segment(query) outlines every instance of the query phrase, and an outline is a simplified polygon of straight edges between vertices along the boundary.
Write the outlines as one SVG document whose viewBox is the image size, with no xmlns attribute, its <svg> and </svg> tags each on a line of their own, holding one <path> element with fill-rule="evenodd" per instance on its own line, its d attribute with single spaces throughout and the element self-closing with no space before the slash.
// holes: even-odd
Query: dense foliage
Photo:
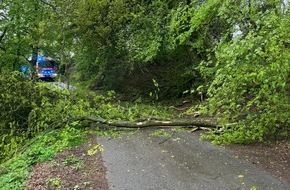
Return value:
<svg viewBox="0 0 290 190">
<path fill-rule="evenodd" d="M 290 17 L 288 1 L 278 0 L 209 0 L 205 1 L 193 0 L 170 1 L 160 0 L 145 1 L 131 0 L 40 0 L 2 0 L 0 6 L 0 70 L 17 70 L 21 64 L 29 64 L 30 58 L 39 53 L 58 58 L 65 67 L 69 78 L 93 89 L 104 88 L 121 92 L 137 97 L 150 95 L 155 99 L 176 98 L 187 96 L 194 100 L 198 99 L 203 102 L 203 110 L 218 117 L 221 125 L 225 125 L 224 132 L 207 136 L 218 142 L 246 143 L 285 136 L 289 134 L 289 51 Z M 18 109 L 18 104 L 11 102 L 13 109 L 24 115 L 29 113 L 32 126 L 40 116 L 38 110 L 42 102 L 48 102 L 49 97 L 40 99 L 33 86 L 31 97 L 36 96 L 34 101 L 18 100 L 28 109 Z M 21 121 L 15 120 L 14 116 L 7 114 L 7 120 L 11 128 Z M 54 109 L 54 104 L 43 103 L 45 111 L 50 112 Z M 62 100 L 55 104 L 64 105 L 71 104 Z M 85 102 L 80 109 L 87 109 Z"/>
<path fill-rule="evenodd" d="M 48 83 L 36 83 L 26 79 L 21 73 L 16 72 L 12 73 L 3 73 L 0 76 L 0 85 L 1 93 L 0 108 L 2 110 L 0 117 L 0 143 L 0 162 L 14 155 L 16 155 L 22 151 L 22 146 L 27 143 L 30 139 L 35 137 L 40 134 L 55 129 L 68 127 L 81 121 L 83 117 L 92 116 L 110 121 L 129 120 L 133 121 L 148 118 L 152 116 L 160 116 L 168 117 L 167 110 L 161 107 L 155 107 L 138 104 L 125 104 L 118 101 L 113 101 L 115 93 L 111 91 L 104 95 L 100 95 L 80 90 L 70 91 L 66 89 L 61 89 Z M 87 126 L 87 123 L 81 123 L 82 126 Z M 97 123 L 96 127 L 100 126 Z"/>
<path fill-rule="evenodd" d="M 240 36 L 236 39 L 232 41 L 218 44 L 215 51 L 217 61 L 215 64 L 213 80 L 209 86 L 208 92 L 209 98 L 208 106 L 211 112 L 217 114 L 221 119 L 221 124 L 233 123 L 237 123 L 219 137 L 213 137 L 218 142 L 232 142 L 243 143 L 284 136 L 287 136 L 289 129 L 289 113 L 290 103 L 289 94 L 290 90 L 289 81 L 290 58 L 289 39 L 289 18 L 282 12 L 277 13 L 277 9 L 268 9 L 264 11 L 254 12 L 250 19 L 256 18 L 256 26 L 244 36 Z"/>
</svg>

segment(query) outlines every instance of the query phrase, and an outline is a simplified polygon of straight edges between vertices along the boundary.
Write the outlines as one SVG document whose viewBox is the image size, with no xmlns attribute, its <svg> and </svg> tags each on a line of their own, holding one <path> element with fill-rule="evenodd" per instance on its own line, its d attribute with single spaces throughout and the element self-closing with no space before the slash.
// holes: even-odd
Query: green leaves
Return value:
<svg viewBox="0 0 290 190">
<path fill-rule="evenodd" d="M 284 20 L 290 16 L 277 14 L 275 11 L 267 11 L 260 19 L 256 21 L 259 25 L 259 29 L 250 31 L 242 38 L 236 39 L 229 43 L 222 42 L 216 50 L 217 68 L 214 79 L 208 90 L 209 100 L 209 110 L 220 117 L 221 124 L 225 125 L 229 123 L 238 123 L 232 127 L 221 132 L 219 136 L 214 135 L 210 137 L 216 142 L 221 143 L 247 143 L 272 138 L 276 138 L 289 132 L 289 122 L 286 115 L 289 115 L 290 103 L 288 97 L 290 86 L 288 85 L 289 77 L 290 62 L 289 55 L 289 46 L 287 49 L 282 42 L 289 37 L 288 28 L 283 22 L 280 23 L 276 20 Z"/>
</svg>

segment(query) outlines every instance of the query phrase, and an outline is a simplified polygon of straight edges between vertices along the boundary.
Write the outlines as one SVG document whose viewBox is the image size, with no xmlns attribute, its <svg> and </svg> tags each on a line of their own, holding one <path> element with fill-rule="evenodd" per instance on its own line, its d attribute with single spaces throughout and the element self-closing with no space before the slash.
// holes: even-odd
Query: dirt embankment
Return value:
<svg viewBox="0 0 290 190">
<path fill-rule="evenodd" d="M 92 155 L 88 155 L 88 151 L 98 144 L 95 137 L 90 137 L 88 141 L 82 145 L 62 152 L 55 158 L 52 160 L 44 163 L 36 164 L 33 169 L 28 183 L 27 190 L 37 190 L 58 189 L 67 190 L 72 189 L 77 190 L 81 189 L 96 190 L 108 190 L 109 188 L 108 183 L 106 177 L 106 169 L 104 166 L 101 154 L 101 152 L 99 151 Z"/>
</svg>

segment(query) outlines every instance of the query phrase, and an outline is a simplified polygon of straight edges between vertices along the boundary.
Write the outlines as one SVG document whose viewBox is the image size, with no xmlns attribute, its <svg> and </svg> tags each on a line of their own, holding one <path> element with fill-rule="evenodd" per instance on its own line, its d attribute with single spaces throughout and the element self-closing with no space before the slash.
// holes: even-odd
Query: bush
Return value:
<svg viewBox="0 0 290 190">
<path fill-rule="evenodd" d="M 10 157 L 19 151 L 21 148 L 27 141 L 43 131 L 66 126 L 69 122 L 69 118 L 73 115 L 77 116 L 81 116 L 90 108 L 90 104 L 77 96 L 70 95 L 70 93 L 66 90 L 61 90 L 48 83 L 41 83 L 28 80 L 20 73 L 16 72 L 11 73 L 2 73 L 0 76 L 0 84 L 1 94 L 0 107 L 2 111 L 0 113 L 0 130 L 1 128 L 0 137 L 0 160 L 4 160 Z"/>
<path fill-rule="evenodd" d="M 24 76 L 20 73 L 16 72 L 10 73 L 2 73 L 0 76 L 0 87 L 1 91 L 0 108 L 1 109 L 0 116 L 0 152 L 0 161 L 6 156 L 13 154 L 14 153 L 10 150 L 17 151 L 17 144 L 22 144 L 24 140 L 25 134 L 28 129 L 28 118 L 31 111 L 35 105 L 39 98 L 35 93 L 36 89 L 32 81 L 25 80 Z"/>
</svg>

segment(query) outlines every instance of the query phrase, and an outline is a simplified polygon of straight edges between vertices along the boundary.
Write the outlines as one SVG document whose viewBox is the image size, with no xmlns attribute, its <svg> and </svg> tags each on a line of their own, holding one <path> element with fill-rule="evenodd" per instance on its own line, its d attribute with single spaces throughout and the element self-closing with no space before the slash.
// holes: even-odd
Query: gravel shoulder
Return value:
<svg viewBox="0 0 290 190">
<path fill-rule="evenodd" d="M 283 140 L 269 143 L 259 143 L 247 145 L 227 145 L 226 148 L 228 150 L 238 159 L 245 160 L 255 166 L 262 169 L 267 171 L 282 180 L 286 180 L 289 184 L 290 182 L 290 144 L 290 140 Z"/>
</svg>

